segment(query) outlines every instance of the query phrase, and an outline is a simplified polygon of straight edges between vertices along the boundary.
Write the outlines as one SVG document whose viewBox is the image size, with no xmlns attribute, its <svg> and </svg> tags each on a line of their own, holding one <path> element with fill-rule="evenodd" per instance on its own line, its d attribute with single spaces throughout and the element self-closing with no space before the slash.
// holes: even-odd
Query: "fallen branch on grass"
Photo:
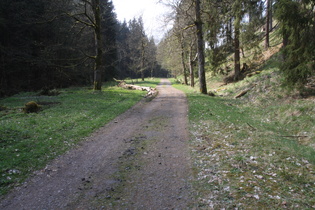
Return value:
<svg viewBox="0 0 315 210">
<path fill-rule="evenodd" d="M 251 88 L 246 90 L 245 90 L 236 95 L 235 98 L 239 98 L 245 95 Z"/>
<path fill-rule="evenodd" d="M 252 126 L 248 123 L 246 124 L 254 130 L 258 130 L 256 128 Z"/>
<path fill-rule="evenodd" d="M 296 135 L 298 136 L 292 135 L 294 136 L 279 136 L 281 137 L 294 138 L 307 138 L 309 136 L 300 136 Z"/>
<path fill-rule="evenodd" d="M 239 98 L 243 96 L 257 85 L 258 84 L 255 84 L 253 85 L 249 88 L 241 92 L 235 96 L 235 98 Z"/>
</svg>

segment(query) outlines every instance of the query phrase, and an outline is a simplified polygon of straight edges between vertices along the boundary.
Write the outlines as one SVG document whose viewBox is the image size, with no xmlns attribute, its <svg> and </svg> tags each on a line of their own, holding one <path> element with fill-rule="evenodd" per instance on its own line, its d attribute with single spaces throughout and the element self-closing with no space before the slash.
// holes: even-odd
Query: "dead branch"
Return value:
<svg viewBox="0 0 315 210">
<path fill-rule="evenodd" d="M 247 89 L 241 92 L 235 96 L 235 98 L 239 98 L 245 95 L 251 88 L 249 89 Z"/>
<path fill-rule="evenodd" d="M 297 135 L 294 135 L 290 136 L 281 136 L 279 137 L 293 138 L 306 138 L 309 136 L 301 136 Z"/>
<path fill-rule="evenodd" d="M 88 58 L 96 60 L 96 56 L 92 56 L 87 54 L 83 51 L 81 50 L 82 55 L 83 54 Z"/>
<path fill-rule="evenodd" d="M 94 28 L 96 27 L 94 23 L 95 22 L 90 23 L 83 20 L 75 16 L 82 16 L 80 15 L 88 16 L 87 14 L 83 13 L 76 14 L 66 13 L 67 15 L 75 20 L 80 23 L 90 27 Z M 90 18 L 89 19 L 88 17 L 89 21 L 91 21 Z"/>
<path fill-rule="evenodd" d="M 254 130 L 258 130 L 256 128 L 252 126 L 248 123 L 246 124 Z"/>
<path fill-rule="evenodd" d="M 253 85 L 249 88 L 241 92 L 235 96 L 235 98 L 239 98 L 243 96 L 257 85 L 258 84 L 255 84 Z"/>
<path fill-rule="evenodd" d="M 190 28 L 195 27 L 195 24 L 190 24 L 192 25 L 189 25 L 183 28 L 182 30 L 186 30 Z"/>
</svg>

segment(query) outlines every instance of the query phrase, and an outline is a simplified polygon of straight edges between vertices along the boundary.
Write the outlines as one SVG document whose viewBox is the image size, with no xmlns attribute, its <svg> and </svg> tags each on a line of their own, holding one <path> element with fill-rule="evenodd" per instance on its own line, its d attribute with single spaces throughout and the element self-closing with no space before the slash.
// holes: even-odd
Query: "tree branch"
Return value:
<svg viewBox="0 0 315 210">
<path fill-rule="evenodd" d="M 87 58 L 94 59 L 95 61 L 96 57 L 97 56 L 92 56 L 87 54 L 83 51 L 80 52 L 83 53 Z"/>
<path fill-rule="evenodd" d="M 75 16 L 84 15 L 86 16 L 86 13 L 73 14 L 67 13 L 66 13 L 68 16 L 76 20 L 76 21 L 81 23 L 87 26 L 95 28 L 95 24 L 92 22 L 93 23 L 89 23 L 85 21 L 84 21 L 77 17 Z"/>
</svg>

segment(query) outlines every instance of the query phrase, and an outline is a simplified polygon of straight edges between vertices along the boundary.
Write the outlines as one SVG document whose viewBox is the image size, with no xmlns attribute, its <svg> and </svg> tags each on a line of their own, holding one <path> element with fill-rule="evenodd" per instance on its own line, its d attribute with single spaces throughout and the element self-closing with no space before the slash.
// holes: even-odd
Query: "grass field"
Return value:
<svg viewBox="0 0 315 210">
<path fill-rule="evenodd" d="M 207 72 L 207 83 L 208 91 L 215 93 L 216 97 L 198 94 L 198 79 L 195 84 L 196 88 L 180 85 L 177 80 L 173 80 L 175 87 L 186 92 L 189 104 L 189 115 L 191 138 L 191 146 L 194 165 L 195 180 L 194 185 L 197 192 L 198 207 L 206 209 L 315 209 L 315 109 L 314 105 L 315 99 L 314 89 L 304 90 L 305 93 L 283 87 L 281 74 L 278 67 L 282 57 L 278 52 L 281 46 L 281 41 L 272 33 L 271 40 L 271 48 L 264 52 L 262 43 L 259 52 L 245 51 L 246 56 L 241 63 L 245 62 L 251 66 L 253 73 L 257 70 L 258 74 L 235 83 L 224 85 L 223 80 L 224 76 Z M 223 70 L 226 66 L 233 70 L 232 59 L 222 65 Z M 234 97 L 245 90 L 248 92 L 240 98 Z"/>
<path fill-rule="evenodd" d="M 200 208 L 211 209 L 231 208 L 248 209 L 263 209 L 267 207 L 273 209 L 287 208 L 292 209 L 310 209 L 315 208 L 315 119 L 314 98 L 297 98 L 294 93 L 287 91 L 280 86 L 279 82 L 280 78 L 274 66 L 266 65 L 261 74 L 244 80 L 244 81 L 212 89 L 218 95 L 215 97 L 199 94 L 198 90 L 175 83 L 174 87 L 183 90 L 188 95 L 192 154 L 194 162 L 195 179 L 194 186 L 198 193 L 197 199 Z M 238 93 L 252 86 L 256 84 L 246 95 L 238 99 L 234 98 Z"/>
<path fill-rule="evenodd" d="M 22 182 L 34 171 L 43 167 L 51 160 L 73 147 L 94 131 L 103 126 L 111 120 L 131 107 L 144 97 L 147 92 L 126 90 L 113 86 L 109 84 L 105 84 L 102 91 L 94 91 L 89 88 L 73 88 L 58 90 L 61 94 L 56 96 L 40 96 L 35 92 L 22 93 L 0 100 L 1 109 L 0 114 L 0 195 L 5 194 L 12 187 Z M 34 101 L 40 104 L 46 104 L 41 106 L 41 112 L 25 114 L 21 109 L 28 101 Z M 155 86 L 159 83 L 160 79 L 146 79 L 147 80 L 138 84 L 145 86 Z"/>
</svg>

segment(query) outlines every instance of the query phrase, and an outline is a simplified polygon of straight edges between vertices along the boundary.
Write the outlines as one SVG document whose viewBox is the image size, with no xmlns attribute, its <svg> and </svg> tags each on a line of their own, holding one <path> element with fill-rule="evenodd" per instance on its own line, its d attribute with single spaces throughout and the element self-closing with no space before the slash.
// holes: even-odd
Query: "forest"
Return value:
<svg viewBox="0 0 315 210">
<path fill-rule="evenodd" d="M 245 77 L 244 71 L 256 69 L 255 56 L 262 53 L 259 45 L 264 39 L 265 51 L 270 45 L 270 33 L 276 30 L 276 36 L 282 40 L 280 67 L 286 85 L 294 88 L 303 86 L 314 72 L 314 35 L 315 31 L 314 8 L 314 1 L 308 0 L 239 0 L 235 1 L 227 0 L 222 1 L 210 0 L 162 0 L 158 2 L 172 8 L 173 13 L 165 17 L 165 21 L 173 23 L 173 28 L 166 33 L 164 37 L 159 43 L 155 43 L 154 37 L 148 37 L 145 32 L 142 17 L 135 18 L 127 22 L 121 22 L 117 20 L 113 3 L 109 0 L 80 0 L 76 1 L 60 0 L 52 2 L 43 1 L 3 0 L 0 4 L 0 19 L 1 37 L 0 41 L 1 59 L 0 73 L 1 77 L 0 86 L 0 96 L 7 96 L 22 91 L 58 88 L 72 86 L 94 85 L 94 89 L 101 89 L 101 82 L 108 81 L 113 79 L 178 76 L 182 74 L 184 83 L 194 86 L 196 77 L 202 93 L 207 93 L 207 82 L 205 76 L 205 71 L 213 75 L 220 74 L 226 74 L 225 82 L 239 81 Z M 245 53 L 248 48 L 252 51 L 251 56 Z M 224 65 L 232 59 L 234 65 Z M 247 63 L 243 61 L 247 57 Z"/>
<path fill-rule="evenodd" d="M 1 62 L 0 73 L 1 77 L 0 86 L 0 96 L 8 96 L 21 91 L 32 91 L 44 89 L 60 88 L 74 86 L 93 85 L 96 71 L 100 72 L 101 77 L 97 78 L 102 82 L 111 80 L 115 78 L 119 79 L 141 77 L 167 77 L 167 72 L 159 66 L 156 60 L 156 47 L 153 38 L 146 35 L 141 17 L 130 21 L 121 23 L 117 20 L 112 2 L 108 0 L 98 1 L 94 0 L 90 1 L 84 0 L 77 1 L 59 0 L 51 2 L 34 0 L 29 1 L 19 0 L 10 1 L 6 0 L 0 2 L 0 37 Z"/>
</svg>

